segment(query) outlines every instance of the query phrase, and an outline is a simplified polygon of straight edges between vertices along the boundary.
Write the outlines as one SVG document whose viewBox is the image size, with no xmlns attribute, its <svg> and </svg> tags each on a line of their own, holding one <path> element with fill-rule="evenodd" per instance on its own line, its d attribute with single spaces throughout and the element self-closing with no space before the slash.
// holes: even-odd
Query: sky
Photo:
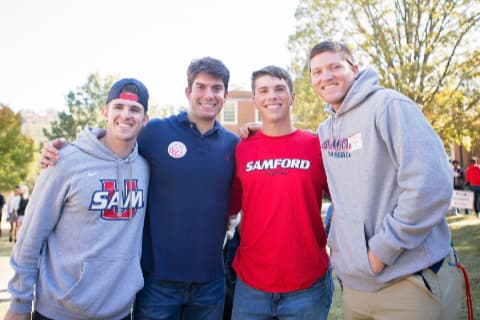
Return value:
<svg viewBox="0 0 480 320">
<path fill-rule="evenodd" d="M 290 64 L 291 56 L 287 48 L 288 36 L 295 32 L 296 23 L 294 15 L 299 0 L 134 0 L 16 0 L 12 1 L 0 1 L 0 102 L 6 104 L 15 111 L 26 110 L 44 111 L 48 109 L 66 110 L 65 95 L 86 83 L 89 75 L 96 72 L 103 76 L 135 77 L 144 82 L 150 92 L 150 103 L 160 105 L 188 105 L 183 91 L 186 86 L 186 70 L 192 59 L 209 56 L 221 59 L 230 70 L 230 90 L 237 88 L 248 90 L 251 71 L 272 64 L 287 68 Z"/>
</svg>

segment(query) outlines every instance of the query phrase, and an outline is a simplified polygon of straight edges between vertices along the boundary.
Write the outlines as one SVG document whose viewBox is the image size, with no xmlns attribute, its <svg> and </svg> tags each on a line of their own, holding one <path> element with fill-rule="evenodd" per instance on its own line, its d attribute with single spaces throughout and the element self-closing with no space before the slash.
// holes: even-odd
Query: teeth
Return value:
<svg viewBox="0 0 480 320">
<path fill-rule="evenodd" d="M 329 86 L 325 86 L 324 89 L 325 90 L 329 90 L 337 86 L 335 85 L 327 85 Z"/>
<path fill-rule="evenodd" d="M 264 107 L 268 109 L 271 108 L 278 108 L 282 107 L 278 104 L 269 104 L 271 105 L 267 105 Z"/>
</svg>

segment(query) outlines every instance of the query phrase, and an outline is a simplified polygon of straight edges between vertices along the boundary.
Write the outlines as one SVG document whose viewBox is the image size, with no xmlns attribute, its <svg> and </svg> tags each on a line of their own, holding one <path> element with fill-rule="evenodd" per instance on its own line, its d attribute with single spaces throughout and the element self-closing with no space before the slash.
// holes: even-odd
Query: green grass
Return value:
<svg viewBox="0 0 480 320">
<path fill-rule="evenodd" d="M 480 248 L 480 219 L 473 214 L 458 216 L 451 216 L 447 218 L 452 233 L 452 237 L 459 261 L 467 270 L 470 284 L 475 319 L 480 319 Z M 466 305 L 464 302 L 461 319 L 467 319 Z"/>
<path fill-rule="evenodd" d="M 461 264 L 467 268 L 469 278 L 474 309 L 475 319 L 480 319 L 480 226 L 480 219 L 476 217 L 472 214 L 460 216 L 451 216 L 447 217 L 452 234 L 453 241 Z M 329 316 L 331 320 L 343 319 L 341 296 L 340 288 L 337 281 L 335 281 L 335 292 L 333 302 Z M 5 235 L 5 228 L 2 233 L 2 237 L 0 241 L 0 256 L 8 256 L 12 247 Z M 0 319 L 3 319 L 5 313 L 8 307 L 8 302 L 0 302 Z M 464 302 L 461 319 L 467 319 L 466 305 Z"/>
</svg>

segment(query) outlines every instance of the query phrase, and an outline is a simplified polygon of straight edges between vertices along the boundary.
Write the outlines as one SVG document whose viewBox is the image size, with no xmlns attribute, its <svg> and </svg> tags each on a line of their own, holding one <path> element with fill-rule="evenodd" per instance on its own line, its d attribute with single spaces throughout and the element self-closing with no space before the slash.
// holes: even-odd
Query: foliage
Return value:
<svg viewBox="0 0 480 320">
<path fill-rule="evenodd" d="M 153 106 L 149 106 L 148 113 L 150 119 L 157 118 L 165 118 L 183 111 L 187 111 L 187 108 L 181 106 L 165 105 L 161 106 L 157 105 L 151 105 Z"/>
<path fill-rule="evenodd" d="M 50 130 L 43 129 L 44 135 L 50 140 L 60 137 L 64 137 L 69 141 L 74 140 L 79 132 L 87 126 L 103 126 L 103 119 L 101 115 L 101 111 L 105 104 L 109 89 L 117 77 L 109 76 L 102 78 L 97 72 L 89 76 L 87 82 L 75 92 L 71 91 L 66 95 L 66 103 L 68 108 L 67 112 L 63 111 L 58 113 L 58 119 L 52 123 Z"/>
<path fill-rule="evenodd" d="M 34 141 L 30 138 L 22 134 L 21 130 L 22 124 L 22 118 L 20 113 L 14 113 L 8 106 L 0 104 L 0 133 L 0 190 L 5 191 L 11 190 L 17 185 L 24 181 L 27 176 L 29 169 L 29 165 L 33 159 L 34 147 Z"/>
<path fill-rule="evenodd" d="M 301 0 L 296 12 L 297 30 L 289 39 L 289 49 L 294 57 L 291 68 L 298 78 L 295 84 L 297 102 L 294 111 L 302 126 L 312 129 L 327 115 L 320 111 L 323 103 L 316 98 L 310 82 L 307 53 L 317 43 L 325 39 L 341 41 L 349 45 L 359 61 L 366 65 L 370 64 L 379 72 L 384 86 L 400 91 L 417 103 L 447 145 L 453 142 L 461 143 L 469 151 L 471 146 L 468 141 L 477 141 L 480 133 L 480 125 L 474 116 L 480 112 L 480 46 L 474 39 L 480 28 L 480 0 L 418 0 L 414 2 L 402 0 Z"/>
</svg>

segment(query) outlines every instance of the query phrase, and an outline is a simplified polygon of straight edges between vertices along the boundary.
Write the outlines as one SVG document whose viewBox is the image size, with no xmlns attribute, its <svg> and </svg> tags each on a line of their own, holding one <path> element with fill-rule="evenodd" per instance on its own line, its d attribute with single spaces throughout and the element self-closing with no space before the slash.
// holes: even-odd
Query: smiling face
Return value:
<svg viewBox="0 0 480 320">
<path fill-rule="evenodd" d="M 290 109 L 294 101 L 294 94 L 290 90 L 286 80 L 281 79 L 267 74 L 256 78 L 254 85 L 254 95 L 253 97 L 256 108 L 260 114 L 264 124 L 279 124 L 287 126 L 290 126 L 291 122 L 290 115 Z"/>
<path fill-rule="evenodd" d="M 145 113 L 144 109 L 139 103 L 129 103 L 124 100 L 120 102 L 117 100 L 113 100 L 103 109 L 103 114 L 106 120 L 107 131 L 107 135 L 111 140 L 117 143 L 134 143 L 140 131 L 147 122 L 149 117 Z"/>
<path fill-rule="evenodd" d="M 311 78 L 312 84 L 317 94 L 324 100 L 331 105 L 334 110 L 337 111 L 354 82 L 358 74 L 358 67 L 349 63 L 342 54 L 338 52 L 324 51 L 311 58 L 310 62 Z"/>
<path fill-rule="evenodd" d="M 202 72 L 197 75 L 192 84 L 191 88 L 186 87 L 185 92 L 190 104 L 190 109 L 188 113 L 190 121 L 198 124 L 204 122 L 213 123 L 217 115 L 222 109 L 227 95 L 224 83 L 222 79 L 213 76 L 204 72 Z"/>
</svg>

